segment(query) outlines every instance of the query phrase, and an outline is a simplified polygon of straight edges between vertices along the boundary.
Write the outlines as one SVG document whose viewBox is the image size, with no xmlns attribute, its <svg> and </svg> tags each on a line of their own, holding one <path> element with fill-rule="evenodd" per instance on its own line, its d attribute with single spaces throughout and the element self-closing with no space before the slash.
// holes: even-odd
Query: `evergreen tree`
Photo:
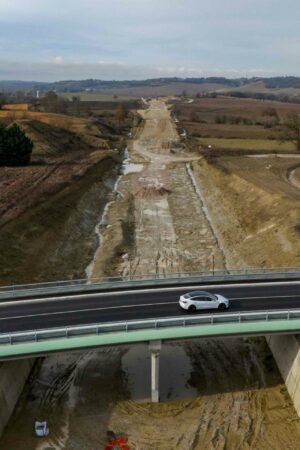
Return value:
<svg viewBox="0 0 300 450">
<path fill-rule="evenodd" d="M 33 143 L 25 134 L 16 123 L 10 127 L 6 128 L 2 125 L 0 125 L 0 165 L 15 166 L 23 166 L 29 164 L 32 151 L 33 147 Z"/>
</svg>

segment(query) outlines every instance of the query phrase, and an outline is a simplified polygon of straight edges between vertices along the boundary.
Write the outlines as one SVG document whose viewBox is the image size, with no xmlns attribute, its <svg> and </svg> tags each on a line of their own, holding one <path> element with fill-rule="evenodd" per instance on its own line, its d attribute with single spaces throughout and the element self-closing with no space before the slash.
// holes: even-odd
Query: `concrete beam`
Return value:
<svg viewBox="0 0 300 450">
<path fill-rule="evenodd" d="M 149 349 L 151 356 L 151 401 L 156 403 L 159 402 L 159 357 L 162 345 L 162 344 L 161 340 L 155 340 L 149 342 Z"/>
</svg>

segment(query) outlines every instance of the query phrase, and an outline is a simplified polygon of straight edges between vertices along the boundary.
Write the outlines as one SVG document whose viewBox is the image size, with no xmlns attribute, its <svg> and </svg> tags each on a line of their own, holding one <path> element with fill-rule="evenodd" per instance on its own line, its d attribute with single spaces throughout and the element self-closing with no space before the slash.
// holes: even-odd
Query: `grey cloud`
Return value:
<svg viewBox="0 0 300 450">
<path fill-rule="evenodd" d="M 226 70 L 220 69 L 212 69 L 183 66 L 162 66 L 117 64 L 101 62 L 94 64 L 65 63 L 62 57 L 58 55 L 52 63 L 34 63 L 34 64 L 10 62 L 0 62 L 0 79 L 5 80 L 16 80 L 21 79 L 25 81 L 54 81 L 70 79 L 83 79 L 94 78 L 106 80 L 143 79 L 147 78 L 170 77 L 191 77 L 214 76 L 240 77 L 241 76 L 269 76 L 278 74 L 278 72 L 273 72 L 263 71 L 259 69 L 255 70 L 238 70 L 230 68 Z"/>
<path fill-rule="evenodd" d="M 251 71 L 254 66 L 260 71 L 281 73 L 284 68 L 285 73 L 300 73 L 300 61 L 297 47 L 300 37 L 298 19 L 300 6 L 298 0 L 285 0 L 284 6 L 281 0 L 211 0 L 206 2 L 198 0 L 84 0 L 0 0 L 0 49 L 2 60 L 0 67 L 0 76 L 19 77 L 51 79 L 74 78 L 87 75 L 101 77 L 131 77 L 135 72 L 139 77 L 150 76 L 158 72 L 157 67 L 178 75 L 178 67 L 184 67 L 196 73 L 201 70 L 228 73 L 233 69 L 239 72 Z M 62 58 L 63 64 L 50 64 L 57 57 Z M 95 61 L 108 61 L 107 65 L 99 67 Z M 121 68 L 118 62 L 125 63 Z M 3 61 L 12 61 L 9 65 Z"/>
</svg>

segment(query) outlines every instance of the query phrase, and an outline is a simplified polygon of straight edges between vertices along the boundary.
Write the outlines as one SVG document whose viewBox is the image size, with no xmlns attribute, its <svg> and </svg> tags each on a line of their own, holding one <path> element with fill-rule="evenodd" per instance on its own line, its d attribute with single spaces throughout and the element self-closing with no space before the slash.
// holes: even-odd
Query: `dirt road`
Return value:
<svg viewBox="0 0 300 450">
<path fill-rule="evenodd" d="M 165 102 L 153 100 L 148 109 L 139 111 L 144 120 L 143 126 L 132 143 L 129 150 L 130 161 L 129 168 L 118 184 L 119 199 L 110 206 L 106 222 L 110 226 L 102 231 L 102 244 L 95 257 L 91 278 L 96 278 L 110 274 L 130 275 L 161 274 L 175 272 L 210 270 L 214 261 L 215 267 L 224 268 L 224 258 L 217 241 L 194 183 L 192 172 L 188 164 L 199 157 L 185 153 L 181 147 L 177 130 Z M 112 267 L 112 272 L 107 272 L 107 266 Z M 127 236 L 129 228 L 131 235 Z"/>
<path fill-rule="evenodd" d="M 42 361 L 23 396 L 22 400 L 0 443 L 0 448 L 19 450 L 93 450 L 104 448 L 107 441 L 106 434 L 108 430 L 128 437 L 130 450 L 283 450 L 296 450 L 300 439 L 300 423 L 264 338 L 246 339 L 198 340 L 163 344 L 160 377 L 162 403 L 150 404 L 150 363 L 148 347 L 144 344 L 128 347 L 103 348 L 96 352 L 80 353 L 49 357 Z M 90 276 L 140 274 L 209 269 L 214 255 L 216 267 L 224 267 L 226 261 L 215 235 L 189 164 L 194 157 L 180 149 L 178 135 L 167 108 L 162 101 L 151 101 L 149 109 L 141 111 L 145 122 L 129 148 L 130 161 L 125 164 L 122 176 L 115 187 L 115 196 L 109 204 L 99 226 L 100 245 L 90 268 Z M 32 434 L 33 421 L 47 419 L 51 432 L 48 438 L 38 441 Z"/>
</svg>

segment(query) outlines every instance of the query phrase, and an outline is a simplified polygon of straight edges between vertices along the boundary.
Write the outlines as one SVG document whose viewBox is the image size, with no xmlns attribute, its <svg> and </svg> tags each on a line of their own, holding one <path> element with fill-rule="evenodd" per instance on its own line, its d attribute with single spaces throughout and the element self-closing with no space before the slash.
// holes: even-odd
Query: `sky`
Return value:
<svg viewBox="0 0 300 450">
<path fill-rule="evenodd" d="M 183 77 L 226 76 L 231 78 L 245 76 L 300 75 L 300 31 L 299 22 L 300 4 L 298 0 L 214 0 L 0 0 L 0 80 L 25 80 L 48 81 L 93 78 L 108 80 L 138 79 L 173 76 Z"/>
</svg>

